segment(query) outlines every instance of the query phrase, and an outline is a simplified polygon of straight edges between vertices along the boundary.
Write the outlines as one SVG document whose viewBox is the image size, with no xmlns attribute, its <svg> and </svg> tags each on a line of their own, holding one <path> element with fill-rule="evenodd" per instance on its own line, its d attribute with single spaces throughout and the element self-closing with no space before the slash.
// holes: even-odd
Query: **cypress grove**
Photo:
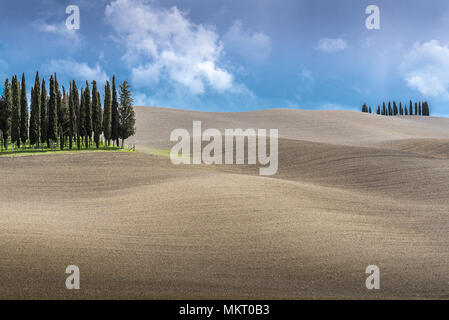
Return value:
<svg viewBox="0 0 449 320">
<path fill-rule="evenodd" d="M 126 81 L 121 84 L 118 95 L 115 83 L 115 75 L 112 80 L 112 89 L 109 81 L 105 81 L 103 101 L 96 81 L 92 81 L 92 91 L 89 90 L 89 82 L 86 82 L 86 88 L 81 88 L 81 96 L 74 80 L 70 81 L 69 89 L 67 92 L 64 86 L 59 87 L 57 73 L 51 75 L 49 81 L 48 96 L 45 79 L 41 79 L 38 70 L 35 75 L 35 80 L 30 89 L 30 104 L 28 104 L 25 75 L 23 72 L 21 82 L 15 74 L 11 83 L 6 78 L 0 100 L 0 136 L 2 149 L 8 149 L 8 143 L 13 143 L 13 152 L 21 147 L 22 152 L 29 147 L 34 151 L 36 146 L 41 146 L 43 151 L 45 142 L 48 148 L 54 151 L 56 142 L 60 150 L 67 148 L 73 149 L 74 138 L 79 150 L 83 144 L 88 150 L 91 146 L 93 137 L 97 149 L 103 141 L 105 149 L 111 145 L 111 138 L 117 147 L 124 146 L 124 140 L 135 133 L 135 116 L 130 86 Z M 367 107 L 367 111 L 371 113 L 371 107 Z"/>
<path fill-rule="evenodd" d="M 413 102 L 410 100 L 408 109 L 405 102 L 403 106 L 401 101 L 399 104 L 399 109 L 395 101 L 391 102 L 388 102 L 388 109 L 385 102 L 382 103 L 382 109 L 378 105 L 377 112 L 378 115 L 384 115 L 388 116 L 395 115 L 393 116 L 399 115 L 403 116 L 404 115 L 408 116 L 409 115 L 430 116 L 430 112 L 429 105 L 427 101 L 417 102 L 414 103 L 415 110 L 413 113 Z M 362 112 L 367 112 L 372 113 L 368 110 L 370 110 L 365 103 L 362 106 Z"/>
</svg>

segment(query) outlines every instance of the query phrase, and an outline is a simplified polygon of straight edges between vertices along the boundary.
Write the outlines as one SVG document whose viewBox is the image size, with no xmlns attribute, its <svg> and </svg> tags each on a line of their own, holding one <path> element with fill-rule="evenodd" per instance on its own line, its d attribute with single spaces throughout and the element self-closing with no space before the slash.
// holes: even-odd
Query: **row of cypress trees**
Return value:
<svg viewBox="0 0 449 320">
<path fill-rule="evenodd" d="M 398 107 L 394 100 L 392 104 L 389 100 L 387 107 L 384 101 L 381 108 L 379 104 L 376 112 L 379 115 L 393 116 L 400 115 L 411 115 L 426 116 L 430 116 L 430 111 L 429 106 L 427 101 L 421 102 L 415 102 L 413 107 L 413 103 L 410 99 L 409 108 L 404 102 L 404 107 L 401 102 Z M 369 108 L 366 104 L 362 104 L 362 112 L 372 113 L 371 105 Z"/>
<path fill-rule="evenodd" d="M 63 85 L 61 93 L 56 74 L 52 75 L 49 80 L 49 91 L 48 95 L 44 78 L 41 83 L 37 71 L 34 85 L 31 90 L 30 114 L 29 114 L 26 90 L 25 74 L 22 74 L 22 81 L 18 82 L 17 76 L 13 76 L 11 83 L 6 78 L 0 102 L 0 129 L 5 149 L 7 150 L 9 140 L 15 146 L 23 148 L 28 141 L 31 146 L 39 145 L 43 148 L 44 144 L 53 149 L 53 144 L 59 141 L 60 149 L 68 148 L 72 149 L 75 142 L 78 149 L 89 148 L 94 142 L 98 149 L 100 145 L 100 137 L 104 136 L 105 146 L 118 145 L 120 139 L 124 145 L 124 140 L 135 134 L 135 114 L 133 108 L 133 101 L 129 85 L 126 80 L 120 85 L 118 98 L 114 75 L 112 79 L 112 87 L 107 80 L 104 90 L 103 108 L 96 81 L 92 81 L 92 91 L 86 80 L 86 86 L 79 91 L 74 80 L 71 81 L 68 92 Z"/>
</svg>

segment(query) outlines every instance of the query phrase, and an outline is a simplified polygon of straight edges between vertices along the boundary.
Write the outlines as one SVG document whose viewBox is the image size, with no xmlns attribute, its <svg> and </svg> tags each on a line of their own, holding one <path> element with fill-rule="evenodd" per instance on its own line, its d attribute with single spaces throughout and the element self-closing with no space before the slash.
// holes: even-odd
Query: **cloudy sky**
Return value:
<svg viewBox="0 0 449 320">
<path fill-rule="evenodd" d="M 449 116 L 449 2 L 445 0 L 378 0 L 374 1 L 352 0 L 103 0 L 96 1 L 78 0 L 63 1 L 57 0 L 15 1 L 3 1 L 0 16 L 0 76 L 2 84 L 4 78 L 24 71 L 28 81 L 28 91 L 36 69 L 46 77 L 57 71 L 60 82 L 75 78 L 81 87 L 83 81 L 96 79 L 102 84 L 115 73 L 119 81 L 128 80 L 132 84 L 136 104 L 216 111 L 243 111 L 267 108 L 342 109 L 355 110 L 364 102 L 374 106 L 387 99 L 405 102 L 411 99 L 428 100 L 434 115 Z M 370 30 L 365 27 L 366 6 L 376 4 L 380 9 L 380 30 Z M 70 30 L 65 26 L 67 5 L 79 5 L 81 22 L 79 30 Z"/>
</svg>

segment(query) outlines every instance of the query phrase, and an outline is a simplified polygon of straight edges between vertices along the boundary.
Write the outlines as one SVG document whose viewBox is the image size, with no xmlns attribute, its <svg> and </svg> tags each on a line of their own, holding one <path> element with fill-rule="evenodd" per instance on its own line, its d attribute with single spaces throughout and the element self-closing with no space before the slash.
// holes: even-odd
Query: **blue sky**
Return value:
<svg viewBox="0 0 449 320">
<path fill-rule="evenodd" d="M 132 84 L 136 105 L 148 105 L 214 111 L 244 111 L 269 108 L 338 109 L 358 110 L 363 101 L 375 107 L 384 100 L 428 100 L 434 115 L 449 116 L 449 2 L 442 0 L 419 1 L 307 0 L 120 0 L 76 1 L 38 0 L 34 1 L 16 0 L 2 3 L 0 14 L 0 79 L 25 72 L 29 91 L 36 69 L 46 77 L 56 71 L 61 84 L 73 78 L 81 85 L 86 80 L 96 80 L 103 83 L 115 73 L 119 81 L 128 80 Z M 380 30 L 368 30 L 365 26 L 365 7 L 376 4 L 380 9 Z M 79 30 L 68 30 L 64 22 L 68 16 L 65 12 L 67 5 L 77 5 L 80 9 L 81 26 Z"/>
</svg>

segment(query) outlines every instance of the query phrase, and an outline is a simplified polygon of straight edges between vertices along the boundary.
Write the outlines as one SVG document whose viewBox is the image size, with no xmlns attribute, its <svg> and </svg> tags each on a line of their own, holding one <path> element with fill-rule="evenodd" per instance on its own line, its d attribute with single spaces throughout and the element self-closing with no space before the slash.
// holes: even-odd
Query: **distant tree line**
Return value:
<svg viewBox="0 0 449 320">
<path fill-rule="evenodd" d="M 406 104 L 399 103 L 399 108 L 395 101 L 389 102 L 387 106 L 385 102 L 382 103 L 382 107 L 378 105 L 376 113 L 379 115 L 391 116 L 402 115 L 430 116 L 430 111 L 429 107 L 428 102 L 424 101 L 425 102 L 415 102 L 414 105 L 411 99 L 407 108 Z M 371 105 L 369 108 L 366 104 L 362 104 L 362 112 L 372 113 Z"/>
<path fill-rule="evenodd" d="M 7 79 L 5 80 L 2 94 L 0 98 L 0 137 L 3 141 L 4 148 L 8 150 L 9 143 L 18 148 L 22 145 L 22 149 L 27 144 L 33 147 L 39 146 L 53 149 L 55 143 L 59 143 L 60 149 L 73 149 L 75 144 L 77 149 L 88 148 L 95 143 L 96 148 L 100 148 L 100 137 L 103 136 L 105 147 L 112 144 L 117 146 L 124 145 L 124 140 L 135 134 L 135 114 L 133 108 L 133 102 L 129 82 L 125 81 L 120 85 L 118 97 L 114 75 L 112 79 L 112 89 L 108 80 L 105 84 L 103 106 L 96 81 L 92 81 L 92 91 L 87 80 L 85 87 L 79 90 L 74 80 L 70 81 L 68 92 L 63 85 L 61 91 L 56 74 L 50 76 L 47 94 L 45 79 L 40 81 L 38 71 L 35 77 L 34 85 L 31 89 L 30 109 L 28 107 L 25 77 L 24 73 L 20 83 L 17 76 L 13 76 L 11 82 Z"/>
</svg>

